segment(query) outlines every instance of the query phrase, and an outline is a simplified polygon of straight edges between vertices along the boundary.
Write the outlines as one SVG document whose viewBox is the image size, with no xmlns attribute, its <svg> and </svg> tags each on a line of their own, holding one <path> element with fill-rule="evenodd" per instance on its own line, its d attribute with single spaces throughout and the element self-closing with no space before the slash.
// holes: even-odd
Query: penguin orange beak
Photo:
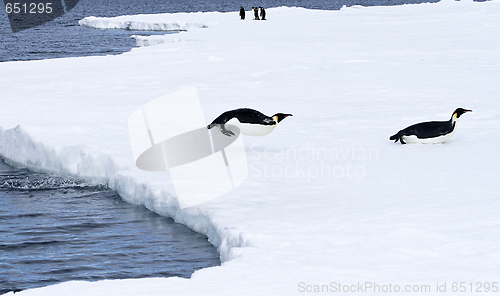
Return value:
<svg viewBox="0 0 500 296">
<path fill-rule="evenodd" d="M 464 109 L 464 111 L 465 113 L 470 112 L 472 112 L 472 110 Z"/>
</svg>

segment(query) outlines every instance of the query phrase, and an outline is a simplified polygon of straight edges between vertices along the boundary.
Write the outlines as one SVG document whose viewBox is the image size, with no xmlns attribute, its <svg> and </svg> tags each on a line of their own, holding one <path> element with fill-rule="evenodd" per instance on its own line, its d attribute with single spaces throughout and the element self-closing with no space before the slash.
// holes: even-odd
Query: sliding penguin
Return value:
<svg viewBox="0 0 500 296">
<path fill-rule="evenodd" d="M 254 136 L 263 136 L 272 132 L 278 124 L 285 118 L 293 114 L 289 114 L 277 113 L 271 117 L 265 115 L 257 110 L 246 108 L 242 108 L 224 112 L 211 123 L 207 128 L 210 129 L 218 125 L 221 129 L 222 133 L 228 136 L 234 135 L 234 133 L 226 129 L 224 125 L 227 124 L 233 125 L 239 128 L 242 134 Z"/>
<path fill-rule="evenodd" d="M 243 6 L 241 6 L 239 14 L 242 21 L 243 20 L 245 19 L 245 11 Z"/>
<path fill-rule="evenodd" d="M 457 108 L 452 115 L 450 120 L 446 121 L 437 121 L 425 122 L 412 125 L 400 131 L 396 134 L 390 137 L 390 140 L 395 140 L 395 144 L 399 140 L 401 144 L 412 143 L 419 143 L 430 144 L 443 143 L 452 138 L 456 130 L 456 124 L 461 115 L 467 112 L 471 112 L 473 111 L 461 108 Z"/>
</svg>

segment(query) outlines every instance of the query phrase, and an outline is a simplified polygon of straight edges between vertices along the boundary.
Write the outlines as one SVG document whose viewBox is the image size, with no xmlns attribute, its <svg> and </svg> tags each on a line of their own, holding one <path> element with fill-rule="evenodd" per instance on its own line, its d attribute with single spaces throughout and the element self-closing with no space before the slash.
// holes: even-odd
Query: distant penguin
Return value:
<svg viewBox="0 0 500 296">
<path fill-rule="evenodd" d="M 473 111 L 461 108 L 457 108 L 452 115 L 450 120 L 446 121 L 437 121 L 425 122 L 412 125 L 400 131 L 396 134 L 390 137 L 390 140 L 395 140 L 395 144 L 399 140 L 401 144 L 412 143 L 419 143 L 430 144 L 443 143 L 452 138 L 456 130 L 456 124 L 461 115 L 467 112 L 471 112 Z"/>
<path fill-rule="evenodd" d="M 263 20 L 267 20 L 265 19 L 266 15 L 265 9 L 261 6 L 260 8 L 259 6 L 260 12 L 260 19 Z"/>
<path fill-rule="evenodd" d="M 211 123 L 207 128 L 210 129 L 218 125 L 220 128 L 222 133 L 228 136 L 234 135 L 234 133 L 224 127 L 225 124 L 233 125 L 239 128 L 242 134 L 254 136 L 263 136 L 271 133 L 280 122 L 285 118 L 293 114 L 276 113 L 271 118 L 256 110 L 247 108 L 242 108 L 224 112 Z"/>
<path fill-rule="evenodd" d="M 241 6 L 239 14 L 242 21 L 243 20 L 245 19 L 245 11 L 243 6 Z"/>
<path fill-rule="evenodd" d="M 259 20 L 259 12 L 257 7 L 252 7 L 254 15 L 254 20 Z"/>
</svg>

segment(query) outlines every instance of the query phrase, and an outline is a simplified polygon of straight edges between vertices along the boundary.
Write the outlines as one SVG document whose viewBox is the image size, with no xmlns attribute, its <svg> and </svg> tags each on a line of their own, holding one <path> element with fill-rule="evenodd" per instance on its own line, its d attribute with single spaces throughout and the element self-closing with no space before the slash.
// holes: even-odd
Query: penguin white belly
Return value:
<svg viewBox="0 0 500 296">
<path fill-rule="evenodd" d="M 425 138 L 421 139 L 414 135 L 408 136 L 403 136 L 402 138 L 404 142 L 412 144 L 416 143 L 425 144 L 438 144 L 443 143 L 451 139 L 455 132 L 455 128 L 451 133 L 444 135 L 436 137 L 430 138 Z"/>
<path fill-rule="evenodd" d="M 264 136 L 269 134 L 270 133 L 275 129 L 276 125 L 265 125 L 257 124 L 241 123 L 237 118 L 233 118 L 226 123 L 227 124 L 237 126 L 240 130 L 241 133 L 245 135 L 256 136 Z"/>
</svg>

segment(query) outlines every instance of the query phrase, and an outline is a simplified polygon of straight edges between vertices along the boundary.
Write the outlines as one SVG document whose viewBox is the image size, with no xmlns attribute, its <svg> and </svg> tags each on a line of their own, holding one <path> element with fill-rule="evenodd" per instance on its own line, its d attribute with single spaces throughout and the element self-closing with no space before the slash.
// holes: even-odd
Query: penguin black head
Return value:
<svg viewBox="0 0 500 296">
<path fill-rule="evenodd" d="M 457 119 L 460 118 L 461 115 L 468 112 L 472 112 L 472 110 L 465 109 L 461 108 L 457 108 L 454 112 L 453 115 L 456 115 Z"/>
<path fill-rule="evenodd" d="M 276 119 L 277 123 L 279 123 L 285 118 L 289 116 L 293 116 L 292 114 L 276 113 L 276 114 L 272 116 L 275 121 Z"/>
</svg>

